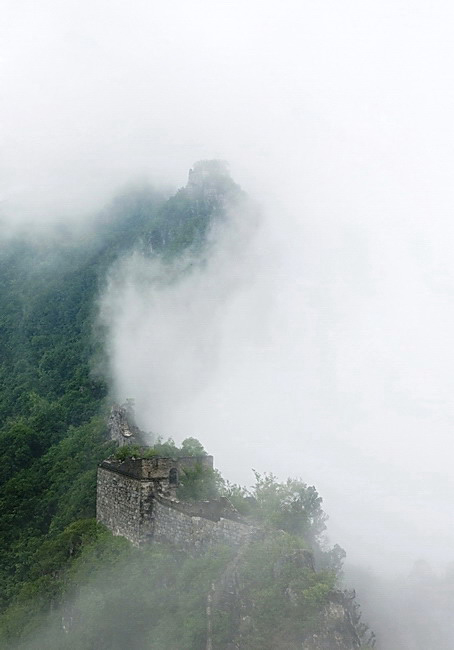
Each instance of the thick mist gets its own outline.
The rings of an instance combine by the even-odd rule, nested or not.
[[[440,312],[449,315],[446,301],[418,288],[416,263],[410,252],[405,259],[405,285],[394,279],[388,242],[367,240],[362,230],[333,227],[324,232],[312,225],[293,231],[293,241],[275,234],[278,211],[264,211],[258,220],[255,206],[230,213],[228,222],[211,230],[207,257],[201,260],[187,257],[170,266],[136,253],[112,269],[100,306],[101,320],[108,333],[108,354],[116,399],[135,398],[140,427],[180,441],[191,434],[203,440],[226,478],[249,485],[253,469],[276,472],[281,477],[298,476],[315,485],[324,498],[330,541],[339,543],[347,549],[346,583],[356,588],[367,621],[374,627],[381,649],[449,648],[453,638],[449,619],[452,591],[447,565],[452,559],[452,544],[449,461],[440,459],[440,448],[449,435],[449,411],[437,416],[431,398],[440,401],[447,388],[431,367],[442,362],[433,343],[419,351],[417,337],[430,339],[431,331],[440,331]],[[415,305],[420,313],[427,311],[425,319],[413,324]],[[424,559],[429,569],[423,574],[418,569]]]
[[[280,476],[297,475],[318,487],[330,516],[329,535],[347,549],[350,559],[381,575],[408,572],[419,557],[438,567],[452,560],[453,536],[452,473],[454,270],[451,251],[454,239],[452,174],[454,163],[452,41],[454,10],[450,2],[299,2],[187,3],[177,0],[163,4],[93,1],[59,3],[47,0],[38,3],[6,1],[1,26],[1,136],[0,185],[3,234],[31,221],[38,228],[84,220],[126,183],[151,179],[159,184],[184,185],[187,171],[196,159],[228,158],[234,178],[262,208],[260,226],[247,215],[232,214],[232,228],[214,233],[211,258],[169,285],[160,268],[136,255],[114,271],[101,305],[110,333],[108,348],[114,388],[119,398],[135,397],[141,426],[180,440],[190,434],[200,438],[228,479],[248,483],[251,468],[274,471]]]
[[[217,455],[219,465],[233,480],[248,481],[250,467],[303,477],[319,487],[332,518],[331,531],[357,558],[393,571],[423,556],[436,562],[451,559],[450,459],[439,451],[448,447],[450,430],[449,328],[454,316],[445,296],[430,291],[419,276],[416,260],[401,242],[373,239],[361,230],[336,226],[294,228],[289,241],[275,234],[278,210],[265,216],[258,228],[247,228],[248,214],[234,215],[228,225],[215,233],[207,263],[195,264],[168,280],[169,269],[136,254],[114,269],[102,305],[102,318],[109,331],[109,353],[117,398],[135,397],[140,426],[179,439],[195,434]],[[400,277],[396,276],[391,250],[400,245]],[[440,353],[444,335],[446,348]]]
[[[101,315],[109,333],[109,351],[116,395],[120,399],[135,396],[139,423],[144,429],[180,440],[195,434],[215,456],[217,465],[228,479],[248,484],[252,477],[251,468],[296,476],[317,486],[330,516],[328,535],[347,549],[350,560],[369,569],[356,585],[356,571],[347,567],[347,579],[365,601],[365,613],[386,648],[393,648],[391,629],[401,649],[414,648],[423,638],[448,648],[452,638],[450,626],[439,626],[450,602],[450,589],[437,599],[424,597],[423,593],[435,594],[435,583],[424,585],[424,575],[418,582],[421,594],[409,603],[406,594],[416,588],[415,581],[406,579],[416,561],[422,558],[436,567],[452,560],[452,544],[449,459],[441,460],[439,450],[449,436],[449,412],[438,415],[431,399],[441,400],[447,388],[440,379],[436,385],[433,364],[450,362],[437,356],[434,344],[418,350],[418,342],[439,329],[440,312],[450,315],[445,301],[417,289],[416,263],[409,253],[405,261],[406,285],[392,280],[392,269],[385,266],[390,247],[384,241],[366,241],[361,230],[333,227],[323,232],[316,228],[294,229],[292,242],[274,235],[276,213],[268,213],[257,226],[247,228],[249,214],[234,215],[224,229],[213,231],[209,259],[203,264],[183,262],[182,269],[169,269],[136,254],[112,271],[109,287],[102,299]],[[418,313],[428,312],[416,326],[412,310],[418,303]],[[414,294],[405,295],[414,282]],[[417,631],[426,626],[425,636]]]

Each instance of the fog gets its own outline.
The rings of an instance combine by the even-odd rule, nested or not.
[[[454,9],[449,2],[257,2],[227,3],[171,1],[165,4],[144,2],[24,2],[4,2],[1,35],[1,215],[10,230],[22,224],[72,223],[87,219],[127,183],[148,181],[175,187],[185,185],[188,168],[199,158],[227,158],[234,178],[258,204],[262,219],[257,224],[255,208],[232,216],[232,228],[215,233],[211,260],[167,290],[153,282],[162,270],[135,256],[114,273],[102,306],[110,324],[109,353],[117,397],[135,397],[140,425],[179,440],[194,434],[215,456],[216,464],[227,478],[248,484],[252,469],[299,476],[318,488],[330,517],[329,536],[345,547],[351,560],[382,575],[407,571],[421,557],[436,567],[451,561],[454,538],[451,470],[453,403],[454,264],[451,252],[454,237],[452,172],[454,164],[452,42]]]

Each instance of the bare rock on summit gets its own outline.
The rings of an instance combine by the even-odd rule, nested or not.
[[[109,436],[112,441],[117,442],[119,446],[132,445],[144,445],[144,433],[134,424],[134,416],[132,404],[127,401],[124,405],[113,404],[108,421],[108,428]]]

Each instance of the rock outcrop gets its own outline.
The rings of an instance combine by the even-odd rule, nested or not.
[[[359,636],[360,630],[357,629],[356,625],[354,608],[352,608],[352,600],[349,592],[335,591],[330,595],[329,602],[324,609],[320,626],[316,634],[310,635],[302,644],[302,650],[354,650],[363,647]]]
[[[213,631],[215,627],[215,619],[220,614],[230,621],[231,637],[223,647],[234,650],[246,647],[256,647],[255,642],[250,646],[250,641],[256,637],[256,619],[259,606],[251,597],[250,586],[244,576],[244,565],[247,560],[247,545],[243,545],[228,566],[217,582],[213,584],[207,598],[207,650],[213,650],[216,646]],[[281,630],[273,638],[273,650],[286,650],[299,648],[303,650],[356,650],[360,648],[373,648],[363,637],[367,627],[360,623],[359,609],[354,595],[346,591],[334,590],[327,596],[327,601],[311,632],[298,636],[291,631]],[[281,555],[271,568],[276,579],[303,570],[315,572],[312,552],[304,549]],[[283,591],[290,607],[298,611],[299,595],[290,584]]]
[[[126,445],[140,445],[146,446],[145,435],[134,422],[134,417],[133,406],[129,400],[124,405],[113,404],[108,421],[108,433],[111,440],[118,443],[120,447]]]

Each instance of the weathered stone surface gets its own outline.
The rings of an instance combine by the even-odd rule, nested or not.
[[[101,466],[111,471],[121,474],[129,476],[138,480],[152,480],[157,482],[156,488],[159,490],[171,483],[172,470],[176,472],[174,480],[178,484],[180,474],[185,471],[193,469],[198,465],[209,470],[213,469],[213,456],[181,457],[177,459],[157,456],[153,456],[148,458],[139,458],[133,457],[120,460],[113,458],[108,459],[102,462]]]
[[[108,427],[109,437],[120,446],[136,444],[141,445],[145,444],[145,434],[134,424],[134,416],[132,407],[127,403],[123,405],[116,404],[112,406],[111,412],[108,421]]]
[[[200,552],[210,546],[218,544],[224,544],[239,546],[252,536],[254,531],[253,527],[237,521],[233,521],[222,517],[217,521],[199,516],[193,516],[184,512],[184,508],[180,510],[179,503],[166,503],[165,499],[158,497],[153,501],[153,538],[157,541],[173,544],[190,552]]]
[[[115,472],[99,466],[97,485],[97,520],[104,524],[115,535],[122,535],[135,545],[139,545],[148,538],[151,533],[151,505],[150,497],[153,487],[151,481],[141,481],[126,475]]]
[[[179,502],[175,498],[176,484],[172,485],[169,477],[174,470],[178,473],[188,466],[194,466],[198,460],[207,467],[213,468],[213,457],[206,456],[199,459],[195,457],[175,459],[155,457],[147,459],[127,459],[123,461],[110,460],[102,462],[98,470],[97,493],[97,519],[111,530],[113,534],[123,536],[137,546],[151,540],[172,544],[191,552],[198,552],[214,544],[240,545],[255,532],[253,527],[239,520],[238,514],[227,499],[190,503]]]
[[[322,623],[318,632],[305,640],[302,646],[302,650],[355,650],[362,647],[362,645],[355,626],[352,620],[351,601],[345,593],[340,591],[332,593],[328,604],[324,610]]]

